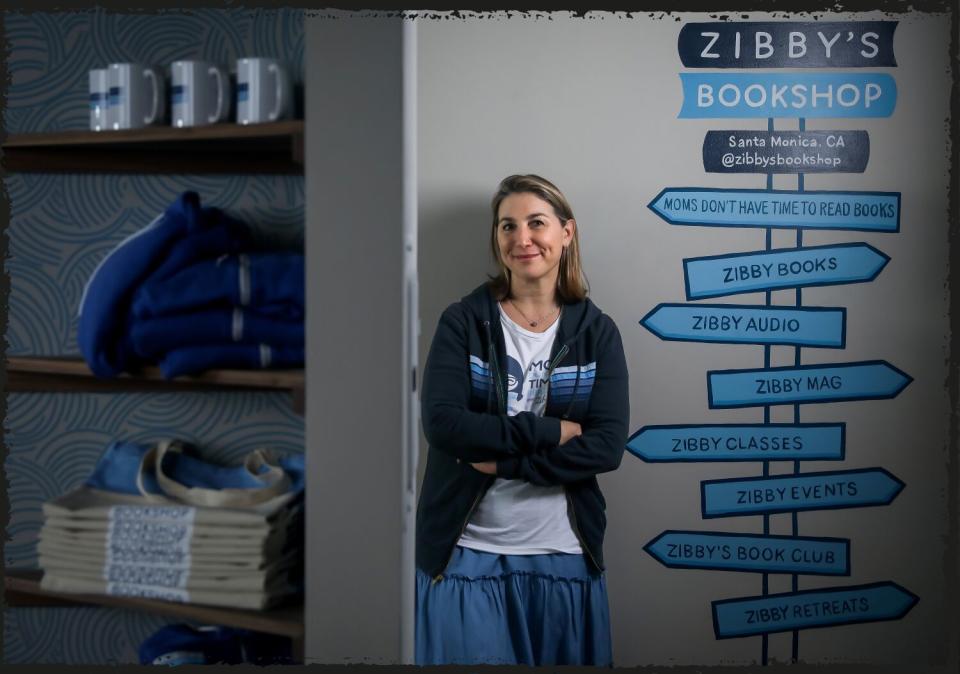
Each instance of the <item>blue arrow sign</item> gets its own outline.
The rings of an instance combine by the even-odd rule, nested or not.
[[[643,549],[667,567],[772,573],[794,573],[814,575],[849,575],[849,540],[836,538],[776,536],[772,535],[748,535],[670,530],[664,532],[646,545]]]
[[[740,73],[733,72],[699,73],[680,73],[683,91],[683,104],[678,118],[810,118],[889,117],[893,112],[897,97],[897,88],[893,76],[883,73]]]
[[[821,627],[901,619],[920,600],[917,596],[892,581],[865,585],[851,586],[716,601],[712,602],[713,619],[715,636],[721,639]]]
[[[801,192],[793,191],[672,187],[662,190],[647,206],[670,224],[681,225],[807,229],[856,230],[894,233],[899,231],[901,194],[896,192],[808,191]]]
[[[693,300],[742,293],[791,288],[868,282],[876,278],[890,258],[870,245],[863,243],[842,244],[723,255],[683,259],[684,266],[686,299]]]
[[[762,514],[888,505],[904,487],[904,483],[882,468],[873,468],[768,477],[707,480],[701,482],[701,503],[703,518],[709,518],[756,514]]]
[[[801,307],[789,308],[770,306],[721,304],[714,305],[661,303],[640,320],[640,324],[664,340],[677,341],[765,344],[776,344],[833,348],[844,348],[846,309],[842,308]]]
[[[884,360],[833,364],[736,370],[707,371],[709,408],[725,408],[894,398],[913,380],[910,376]]]
[[[812,460],[843,460],[845,453],[845,423],[813,423],[801,424],[772,423],[766,424],[718,425],[678,425],[644,426],[629,438],[626,449],[645,462],[687,462],[780,460],[785,461]]]

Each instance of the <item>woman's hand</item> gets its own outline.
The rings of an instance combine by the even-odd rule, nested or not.
[[[482,473],[490,475],[495,475],[497,470],[497,465],[496,461],[489,461],[487,462],[471,463],[471,466],[476,470]]]
[[[582,430],[579,423],[567,420],[561,420],[561,435],[559,445],[563,445],[570,440],[582,434]]]

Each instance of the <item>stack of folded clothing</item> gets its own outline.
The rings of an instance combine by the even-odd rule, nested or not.
[[[302,367],[304,360],[304,261],[302,253],[256,251],[251,233],[245,225],[216,208],[202,207],[196,192],[185,192],[148,226],[124,240],[101,261],[86,284],[79,306],[78,343],[85,359],[96,376],[107,377],[134,370],[144,364],[157,363],[167,378],[220,367],[239,368]]]
[[[86,484],[42,506],[45,517],[38,545],[39,563],[44,572],[41,587],[53,591],[147,597],[183,602],[251,609],[269,608],[303,592],[303,454],[275,457],[271,451],[256,450],[240,466],[220,466],[200,459],[194,448],[177,442],[146,445],[129,442],[110,443]]]

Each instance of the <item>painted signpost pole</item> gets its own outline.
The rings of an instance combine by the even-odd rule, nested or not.
[[[892,581],[799,591],[798,575],[850,576],[851,541],[798,535],[798,511],[888,506],[906,485],[882,467],[801,473],[801,461],[843,461],[847,455],[844,423],[800,423],[800,405],[895,398],[913,379],[883,360],[801,365],[802,347],[845,349],[847,308],[802,306],[803,287],[872,282],[891,258],[864,242],[804,247],[803,229],[896,233],[900,232],[900,192],[805,191],[804,173],[865,172],[871,150],[866,130],[806,130],[806,118],[885,118],[893,114],[897,97],[896,80],[888,73],[839,71],[759,74],[751,68],[830,69],[896,67],[892,44],[897,21],[858,22],[717,22],[684,24],[677,43],[681,61],[686,68],[744,69],[748,72],[681,72],[683,98],[681,119],[767,118],[767,130],[710,130],[701,150],[704,169],[710,173],[765,173],[767,189],[723,189],[703,187],[666,187],[648,203],[651,210],[672,226],[763,228],[765,249],[682,260],[687,303],[660,303],[639,323],[663,340],[763,345],[764,359],[762,368],[706,372],[709,408],[763,407],[763,423],[644,426],[631,436],[626,449],[646,462],[762,462],[761,476],[701,482],[701,516],[706,519],[762,514],[763,534],[666,530],[647,544],[644,550],[667,567],[761,573],[761,595],[712,601],[715,638],[762,636],[762,663],[768,663],[767,634],[792,631],[792,661],[798,661],[799,630],[903,618],[919,598]],[[764,292],[765,304],[699,304],[700,299]],[[770,367],[771,345],[794,347],[793,367]],[[792,592],[770,595],[767,577],[772,573],[792,575]],[[791,515],[792,536],[770,535],[769,517],[779,514]],[[796,230],[796,246],[772,248],[772,229]],[[792,405],[794,423],[770,423],[770,407]],[[797,190],[773,190],[773,174],[796,174]],[[794,289],[795,306],[772,306],[772,291]],[[770,476],[770,461],[793,461],[793,474]],[[774,118],[797,118],[798,130],[774,130]]]

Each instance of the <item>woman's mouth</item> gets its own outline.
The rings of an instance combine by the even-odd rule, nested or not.
[[[531,260],[540,256],[540,253],[531,253],[533,254],[519,255],[514,255],[514,258],[520,260]]]

